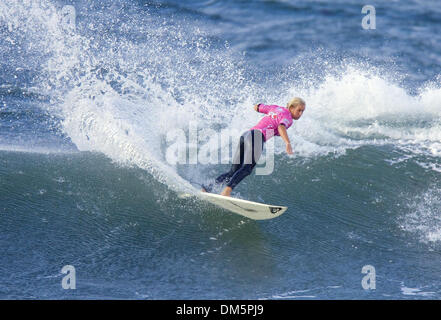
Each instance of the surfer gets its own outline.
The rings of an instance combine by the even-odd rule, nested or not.
[[[247,176],[251,173],[262,153],[264,143],[274,135],[281,136],[286,145],[286,152],[293,155],[292,147],[286,130],[291,126],[294,120],[298,120],[303,114],[306,105],[303,99],[296,97],[289,101],[286,108],[278,105],[270,105],[258,104],[253,107],[258,112],[266,114],[259,123],[247,131],[240,137],[240,141],[233,159],[231,168],[229,172],[222,174],[215,179],[215,185],[227,184],[220,194],[224,196],[230,196],[233,189]],[[207,186],[202,185],[202,192],[212,192],[213,183]]]

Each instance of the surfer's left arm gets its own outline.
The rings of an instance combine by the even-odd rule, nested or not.
[[[280,136],[281,136],[284,141],[286,145],[286,152],[289,154],[293,154],[292,148],[289,137],[288,136],[285,125],[281,124],[278,127],[278,131]]]

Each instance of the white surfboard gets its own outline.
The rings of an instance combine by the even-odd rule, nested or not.
[[[216,194],[205,192],[200,192],[195,195],[200,198],[216,205],[232,212],[246,217],[255,220],[262,220],[271,219],[279,216],[283,214],[288,208],[284,206],[272,205],[265,204],[256,202],[229,197],[223,196]]]

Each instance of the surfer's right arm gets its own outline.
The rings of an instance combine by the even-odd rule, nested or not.
[[[256,112],[267,114],[270,110],[272,107],[273,106],[269,106],[261,103],[260,104],[256,104],[254,107],[255,111],[258,111]]]

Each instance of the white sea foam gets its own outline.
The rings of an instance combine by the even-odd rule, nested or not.
[[[438,243],[441,239],[441,217],[440,213],[441,203],[441,190],[435,186],[432,186],[421,194],[413,196],[411,201],[407,204],[407,209],[401,217],[400,226],[405,231],[417,234],[423,243]]]
[[[424,291],[423,291],[419,288],[410,288],[405,286],[401,286],[401,288],[400,288],[403,295],[412,296],[421,296],[428,297],[432,296],[436,294],[436,292]]]

